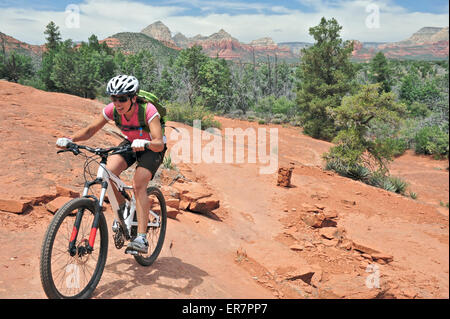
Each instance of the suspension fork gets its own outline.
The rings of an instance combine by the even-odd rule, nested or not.
[[[91,253],[93,250],[101,212],[106,191],[108,187],[108,182],[98,178],[91,182],[86,182],[84,191],[83,198],[92,198],[95,203],[95,208],[94,219],[92,223],[87,247],[86,248],[88,253]],[[76,254],[77,250],[75,243],[77,239],[78,233],[84,213],[84,209],[79,209],[77,213],[74,225],[69,242],[69,251],[72,257]],[[88,193],[88,189],[95,184],[102,184],[100,198],[98,199],[94,196],[87,195]]]

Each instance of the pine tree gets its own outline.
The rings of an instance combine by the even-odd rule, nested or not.
[[[369,75],[369,79],[374,83],[381,83],[380,90],[386,92],[391,92],[391,71],[386,58],[380,50],[371,61],[369,67],[370,72]]]
[[[61,42],[61,36],[59,31],[59,27],[52,21],[46,26],[46,30],[44,32],[45,35],[47,35],[46,39],[47,41],[46,46],[45,44],[47,50],[52,50],[56,49]]]
[[[41,69],[39,73],[41,80],[45,85],[47,90],[52,91],[56,90],[56,86],[54,82],[51,78],[52,73],[54,64],[54,58],[56,54],[60,48],[61,43],[61,38],[58,26],[52,21],[46,26],[46,28],[43,34],[47,35],[46,39],[47,41],[45,45],[46,49],[43,55],[42,61],[42,65]]]
[[[179,98],[183,100],[187,100],[190,106],[193,107],[197,99],[200,95],[200,84],[201,82],[199,74],[201,66],[209,59],[202,51],[202,46],[195,45],[190,48],[182,50],[175,61],[174,65],[174,69],[177,77],[175,81],[178,85]]]
[[[309,29],[309,33],[315,38],[315,44],[310,48],[303,50],[303,54],[297,75],[299,76],[300,84],[297,93],[297,102],[301,120],[305,133],[315,138],[330,140],[336,135],[337,129],[334,124],[333,120],[329,115],[329,110],[339,106],[344,95],[348,93],[351,89],[351,82],[355,73],[354,68],[349,59],[352,51],[352,46],[350,42],[344,42],[340,37],[340,32],[342,28],[334,18],[328,20],[322,18],[320,24]]]

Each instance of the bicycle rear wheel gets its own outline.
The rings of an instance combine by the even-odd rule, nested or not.
[[[149,245],[148,254],[140,254],[134,256],[135,260],[142,266],[149,266],[154,263],[161,251],[164,242],[167,224],[167,213],[165,200],[161,191],[156,187],[149,187],[147,190],[148,197],[152,203],[149,214],[149,222],[155,225],[147,227],[147,238]],[[132,226],[132,235],[136,236],[137,230],[137,226]],[[136,214],[134,218],[137,222]]]
[[[46,295],[50,298],[89,298],[95,289],[101,277],[106,261],[108,245],[108,237],[106,220],[102,212],[100,212],[98,230],[92,252],[88,251],[91,229],[95,214],[95,204],[93,200],[86,198],[77,198],[70,201],[58,210],[50,224],[44,237],[41,252],[40,269],[41,281]],[[69,242],[73,234],[77,213],[81,216],[81,223],[76,236],[75,248],[70,251]]]

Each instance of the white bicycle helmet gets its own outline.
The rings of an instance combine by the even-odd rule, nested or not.
[[[106,93],[109,95],[132,95],[137,93],[139,89],[139,82],[136,77],[132,76],[124,75],[119,75],[112,78],[108,83]]]

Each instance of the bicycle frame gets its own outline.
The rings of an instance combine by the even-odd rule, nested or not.
[[[106,168],[107,159],[102,157],[98,170],[96,179],[85,183],[84,189],[82,197],[91,198],[95,201],[95,214],[90,233],[89,240],[87,247],[87,253],[91,253],[94,248],[94,244],[99,222],[99,217],[103,207],[104,197],[108,194],[108,198],[114,212],[116,220],[122,223],[124,234],[128,241],[131,237],[131,226],[138,226],[138,222],[133,221],[136,210],[136,202],[134,194],[130,197],[125,190],[133,190],[133,187],[127,185],[118,177]],[[75,245],[82,217],[84,212],[78,210],[69,243],[69,251],[72,256],[76,255],[77,249]],[[129,213],[127,216],[119,216],[119,205],[116,196],[112,187],[112,182],[116,187],[117,189],[127,201]],[[98,199],[93,195],[88,195],[90,187],[96,184],[100,184],[102,185],[100,196]],[[155,218],[155,222],[149,221],[148,227],[160,227],[160,219],[159,215],[150,210],[150,214]],[[127,212],[126,208],[123,213]]]

